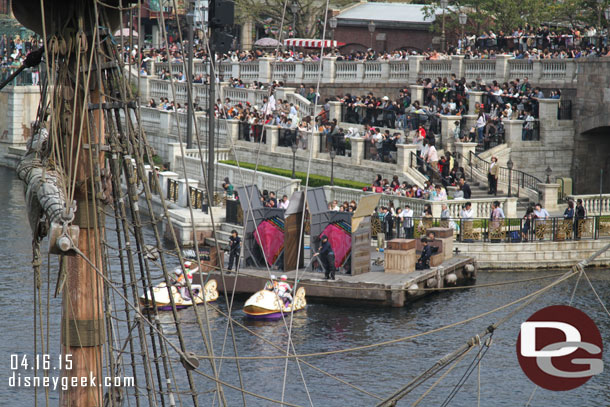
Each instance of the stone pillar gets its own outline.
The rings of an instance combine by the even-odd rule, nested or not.
[[[456,126],[455,122],[459,122],[461,118],[460,116],[446,115],[440,115],[441,123],[441,131],[443,144],[442,147],[445,151],[452,151],[455,143],[454,132]]]
[[[500,83],[508,81],[509,70],[508,67],[508,61],[511,57],[508,55],[502,54],[496,56],[496,80]]]
[[[248,18],[243,21],[241,33],[241,49],[248,50],[252,48],[253,44],[253,27],[254,27],[252,18]]]
[[[361,83],[364,79],[364,62],[362,61],[358,61],[357,64],[356,81],[354,82]]]
[[[543,183],[539,183],[538,186],[542,193],[542,200],[541,205],[550,213],[559,211],[558,200],[560,184],[556,183],[549,183],[551,184]]]
[[[181,177],[178,181],[178,206],[181,206],[185,208],[188,207],[188,201],[189,191],[186,185],[186,179]],[[188,182],[188,186],[195,188],[199,185],[199,181],[195,179],[190,179],[189,177]]]
[[[162,193],[164,198],[167,199],[168,189],[168,180],[171,179],[176,179],[180,176],[177,173],[169,171],[163,171],[165,172],[160,172],[158,173],[159,177],[159,182]]]
[[[272,71],[271,62],[273,62],[273,59],[268,57],[263,57],[258,59],[259,68],[258,81],[267,84],[271,83]]]
[[[322,74],[322,83],[334,83],[335,75],[336,64],[335,64],[337,57],[323,57],[322,63],[322,67],[323,71]]]
[[[463,167],[465,168],[469,158],[471,152],[474,153],[477,145],[477,143],[465,142],[455,142],[455,150],[457,154],[459,166]]]
[[[542,72],[542,61],[540,60],[535,60],[531,61],[533,65],[533,77],[529,78],[529,82],[535,84],[537,84],[541,82]]]
[[[482,102],[482,96],[485,92],[477,91],[470,91],[468,94],[468,102],[469,100],[468,113],[470,115],[477,115],[476,111],[475,110],[475,105],[477,102],[480,103]]]
[[[456,76],[458,79],[464,77],[464,67],[463,63],[464,57],[463,55],[452,55],[451,57],[451,61],[452,71]]]
[[[411,55],[413,56],[409,56],[408,60],[409,66],[409,82],[412,83],[416,83],[417,80],[419,76],[420,66],[421,60],[422,62],[425,58],[426,57],[419,55]]]
[[[524,120],[507,120],[503,121],[505,128],[505,141],[508,146],[512,147],[521,143],[522,139],[522,131]]]
[[[311,156],[313,158],[317,158],[320,154],[321,137],[321,133],[315,131],[309,134],[312,138],[310,144],[309,142],[307,147],[312,149]]]
[[[397,144],[397,168],[399,172],[407,172],[411,165],[411,153],[416,154],[417,150],[417,146],[414,144]],[[413,164],[416,165],[416,163]]]
[[[228,119],[227,122],[227,135],[232,139],[234,144],[238,139],[239,133],[239,121],[234,119]]]
[[[160,33],[159,26],[156,24],[152,24],[152,47],[157,49],[161,48],[160,43],[161,45],[160,37]]]
[[[560,99],[549,99],[545,98],[538,100],[539,104],[539,118],[542,126],[547,123],[553,125],[551,126],[557,125],[558,117],[558,111],[560,103]]]
[[[518,217],[517,210],[517,204],[518,198],[516,197],[509,197],[511,198],[507,198],[503,210],[505,213],[505,217],[510,218],[516,218]]]
[[[342,121],[342,103],[337,101],[331,101],[329,103],[330,107],[329,116],[329,120],[331,121],[334,119],[336,119],[338,123]]]
[[[302,62],[295,62],[295,84],[299,84],[303,83],[304,73],[304,67]]]
[[[410,85],[411,100],[413,104],[415,101],[419,101],[420,105],[423,106],[424,98],[424,86],[418,85]]]
[[[167,148],[168,155],[167,159],[170,166],[170,170],[174,171],[178,171],[181,169],[177,167],[181,156],[180,143],[168,143]]]
[[[266,139],[266,143],[267,151],[271,152],[275,152],[278,145],[279,137],[279,127],[272,125],[265,125]]]
[[[351,137],[350,140],[352,156],[351,154],[351,160],[354,165],[360,165],[364,157],[364,138],[360,137]]]
[[[232,67],[232,77],[235,78],[239,78],[240,76],[240,63],[238,62],[233,62],[231,63]]]
[[[381,65],[381,75],[380,82],[384,83],[388,83],[386,82],[389,81],[390,73],[389,67],[389,63],[388,61],[384,61]]]

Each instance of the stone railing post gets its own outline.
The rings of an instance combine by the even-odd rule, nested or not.
[[[413,104],[416,100],[417,101],[419,102],[421,106],[423,106],[424,100],[424,86],[418,85],[410,85],[411,100]]]
[[[397,168],[399,172],[407,172],[411,165],[411,152],[416,154],[417,150],[417,146],[414,144],[397,144]]]
[[[470,91],[468,94],[468,104],[469,102],[468,110],[468,114],[471,115],[477,115],[477,113],[475,110],[475,105],[478,101],[479,105],[482,101],[482,96],[485,92],[477,91]]]
[[[420,70],[420,63],[424,60],[424,56],[418,55],[409,56],[408,62],[409,64],[409,81],[410,83],[414,83],[417,81]]]
[[[182,207],[188,207],[188,203],[189,191],[187,187],[187,179],[178,179],[178,195],[177,204]],[[198,180],[188,178],[188,187],[198,187]]]
[[[329,115],[329,120],[331,121],[334,119],[336,119],[338,123],[342,121],[342,103],[337,101],[330,101],[329,104],[330,108]]]
[[[227,128],[227,136],[231,138],[234,144],[238,139],[239,135],[239,121],[234,119],[228,119],[226,124]]]
[[[312,138],[310,143],[308,143],[308,148],[312,148],[311,157],[313,158],[317,158],[320,154],[320,145],[321,141],[320,139],[321,133],[317,132],[318,131],[314,131],[309,134]]]
[[[304,67],[303,62],[295,62],[295,77],[294,81],[298,84],[303,83],[304,73]]]
[[[504,82],[508,80],[508,72],[509,74],[508,65],[508,61],[511,57],[508,55],[502,54],[496,56],[496,80],[499,82]]]
[[[323,71],[322,74],[322,83],[334,83],[335,78],[336,64],[336,57],[323,57],[322,66]]]
[[[364,138],[360,137],[350,137],[351,151],[351,160],[354,165],[360,165],[364,157]]]
[[[363,61],[358,61],[357,64],[356,69],[356,78],[355,82],[360,83],[364,80],[365,73],[364,69],[365,69]]]
[[[442,148],[446,151],[452,151],[455,143],[454,131],[456,127],[455,123],[460,121],[461,117],[460,116],[446,115],[440,115],[441,123],[441,132],[443,143]]]
[[[232,73],[232,77],[235,78],[239,78],[240,76],[240,63],[238,62],[233,62],[231,63]]]
[[[267,150],[271,152],[275,152],[278,145],[279,137],[279,129],[277,126],[271,125],[265,125],[266,138],[266,142]]]
[[[287,99],[287,94],[296,92],[296,88],[292,87],[277,87],[275,91],[275,96],[276,100],[280,99],[284,100]]]
[[[271,83],[272,71],[271,63],[274,59],[267,57],[263,57],[258,59],[259,66],[258,81],[266,84]]]
[[[510,198],[506,198],[505,209],[504,207],[505,217],[510,218],[516,218],[518,217],[517,210],[517,204],[518,198],[516,197],[508,197]]]
[[[389,82],[390,73],[390,69],[389,62],[384,60],[381,64],[381,75],[380,82],[385,83]]]
[[[454,73],[458,79],[464,77],[464,67],[463,63],[464,57],[463,55],[452,55],[451,58],[451,63],[452,73]]]
[[[507,120],[503,121],[505,128],[505,143],[510,147],[514,146],[522,141],[522,131],[524,120]]]
[[[538,99],[539,105],[539,118],[542,125],[547,124],[556,125],[558,120],[558,111],[560,103],[560,99],[548,99]]]
[[[176,179],[180,176],[177,173],[169,171],[165,171],[163,172],[159,172],[158,174],[158,178],[163,198],[167,199],[168,189],[168,180],[171,179]]]
[[[425,202],[430,204],[431,206],[432,212],[432,216],[435,218],[440,218],[442,210],[442,204],[447,202],[439,201],[425,201]]]
[[[555,212],[559,211],[558,201],[560,184],[556,183],[549,183],[551,184],[543,183],[539,183],[538,186],[539,189],[542,193],[542,203],[543,207],[549,212]]]
[[[455,150],[457,154],[458,158],[459,166],[466,168],[466,164],[468,161],[471,151],[473,154],[476,150],[477,143],[465,142],[455,142]]]
[[[575,81],[576,81],[577,68],[576,61],[572,59],[567,59],[566,62],[566,75],[565,80],[567,83],[571,83]]]
[[[534,60],[532,61],[533,65],[533,78],[529,78],[529,82],[532,83],[537,84],[541,82],[542,76],[542,61],[540,60]]]
[[[172,128],[172,118],[173,112],[165,111],[160,111],[159,118],[159,123],[158,134],[165,134],[169,135],[171,132]]]
[[[175,171],[179,171],[180,170],[176,167],[179,161],[181,156],[180,143],[168,143],[167,146],[167,152],[168,156],[167,158],[170,165],[170,169]]]

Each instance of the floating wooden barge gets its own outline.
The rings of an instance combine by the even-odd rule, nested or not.
[[[433,288],[443,288],[448,286],[465,285],[473,285],[476,279],[476,268],[473,258],[457,256],[445,261],[439,266],[424,270],[419,270],[406,274],[395,274],[383,272],[383,268],[373,266],[373,271],[353,276],[349,275],[337,274],[335,281],[324,280],[322,273],[300,270],[298,274],[299,286],[305,287],[307,294],[307,300],[328,303],[346,303],[371,304],[383,306],[402,307],[407,303],[416,300],[434,292]],[[264,287],[265,283],[269,278],[269,272],[265,269],[257,269],[241,268],[237,277],[235,273],[225,273],[224,282],[218,270],[211,272],[211,277],[218,281],[218,290],[226,295],[231,295],[234,288],[236,295],[251,295]],[[296,271],[283,272],[293,283],[296,276]],[[271,273],[276,275],[281,272],[272,269]]]

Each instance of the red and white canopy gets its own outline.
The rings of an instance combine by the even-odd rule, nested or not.
[[[292,39],[288,39],[284,40],[284,45],[287,47],[317,48],[333,48],[344,45],[346,44],[336,41],[326,40],[306,39],[302,39],[294,38]]]

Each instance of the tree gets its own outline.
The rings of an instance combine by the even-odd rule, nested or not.
[[[264,26],[270,37],[280,38],[280,26],[283,32],[282,39],[289,37],[289,32],[292,31],[292,36],[302,38],[318,38],[322,35],[326,2],[313,0],[236,0],[236,7],[238,18],[251,18],[258,24]],[[330,8],[339,8],[352,2],[349,0],[335,0]],[[292,12],[292,3],[298,6],[296,14]],[[296,20],[296,27],[292,26]]]

